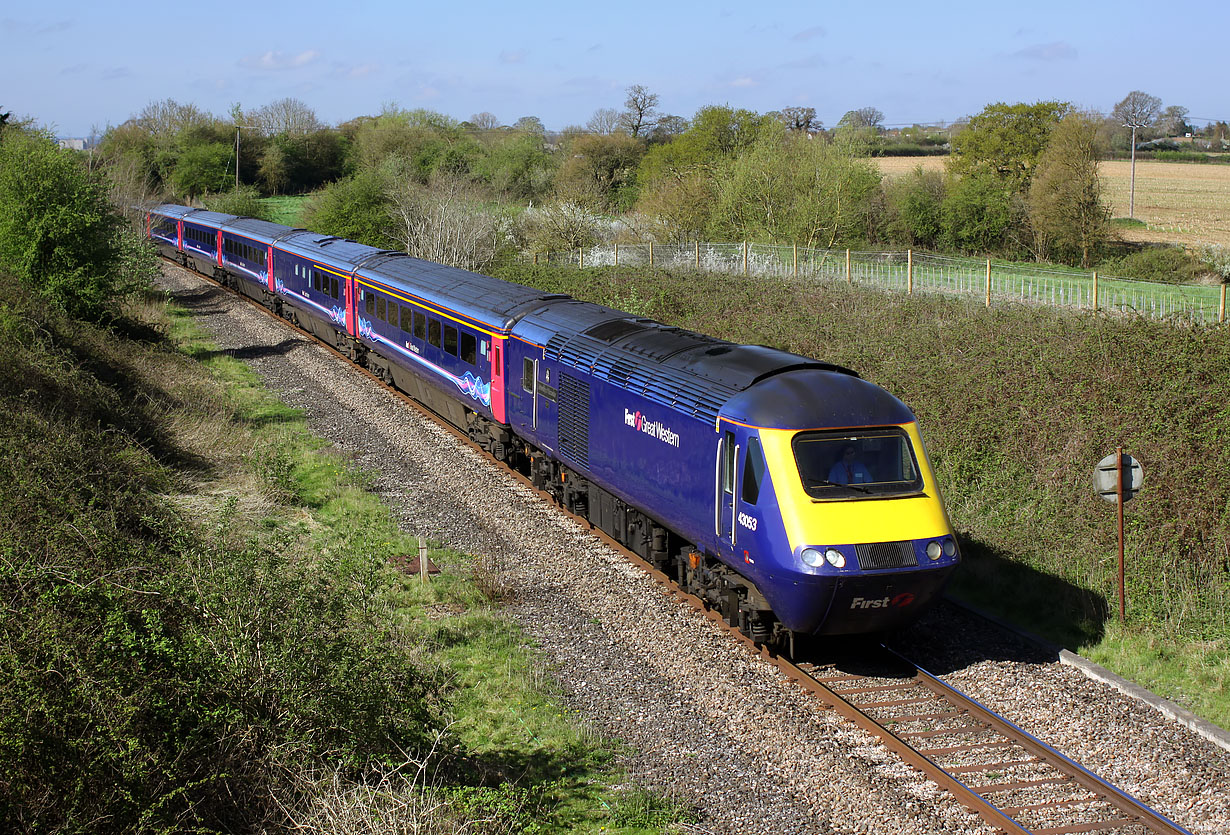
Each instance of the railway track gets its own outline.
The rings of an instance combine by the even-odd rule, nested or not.
[[[656,580],[665,593],[705,616],[810,694],[871,735],[993,827],[1010,834],[1057,835],[1091,832],[1176,835],[1186,830],[950,686],[886,646],[878,645],[855,658],[836,661],[812,654],[800,657],[797,663],[777,655],[730,626],[700,599],[681,590],[670,578],[580,517],[558,508]],[[241,294],[235,294],[256,309],[314,341],[478,451],[483,452],[466,435],[405,394],[388,386],[379,376],[353,365],[343,353]],[[522,473],[502,467],[508,474],[555,505],[552,494],[536,488]],[[223,288],[217,281],[166,260],[197,277]]]

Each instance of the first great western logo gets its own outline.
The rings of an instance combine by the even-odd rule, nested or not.
[[[677,433],[659,421],[650,420],[640,411],[633,412],[624,408],[624,422],[626,426],[676,448],[680,447],[680,437]]]

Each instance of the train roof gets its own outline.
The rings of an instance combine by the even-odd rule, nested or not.
[[[571,298],[561,294],[550,294],[538,289],[498,279],[478,273],[416,258],[402,253],[386,253],[388,257],[375,260],[359,269],[360,276],[405,289],[424,301],[443,307],[501,330],[509,330],[521,316],[547,302]]]
[[[568,298],[543,305],[525,315],[514,330],[519,336],[542,341],[546,356],[639,393],[655,401],[703,419],[715,421],[726,402],[759,382],[787,371],[812,370],[858,380],[855,371],[764,346],[737,344],[608,308]]]
[[[305,230],[292,228],[287,226],[260,219],[248,217],[234,217],[220,225],[225,233],[237,233],[246,237],[268,243],[286,241],[290,236],[309,235]]]

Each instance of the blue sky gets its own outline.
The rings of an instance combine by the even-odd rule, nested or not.
[[[303,100],[328,124],[379,112],[384,104],[434,109],[460,120],[487,110],[509,125],[521,116],[538,116],[550,130],[586,122],[598,107],[622,108],[627,86],[640,83],[659,95],[661,111],[690,118],[702,105],[727,104],[763,112],[793,105],[811,106],[829,128],[849,109],[876,106],[890,125],[950,121],[979,112],[987,103],[1057,99],[1104,112],[1135,88],[1188,108],[1194,120],[1230,119],[1225,33],[1230,22],[1230,3],[1193,0],[1172,7],[1156,2],[1036,2],[1006,6],[990,2],[750,2],[678,3],[631,0],[593,4],[585,0],[525,2],[256,2],[31,2],[15,0],[0,11],[0,108],[75,137],[122,122],[151,102],[169,98],[224,116],[234,102],[251,109],[288,96]]]

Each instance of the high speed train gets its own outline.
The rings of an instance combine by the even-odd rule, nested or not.
[[[907,627],[938,597],[961,557],[914,415],[899,399],[847,369],[764,346],[735,344],[599,305],[330,236],[258,220],[165,203],[147,210],[147,234],[164,256],[222,282],[293,321],[460,428],[498,460],[523,471],[564,506],[678,579],[756,641],[781,644],[801,635],[879,633]]]

